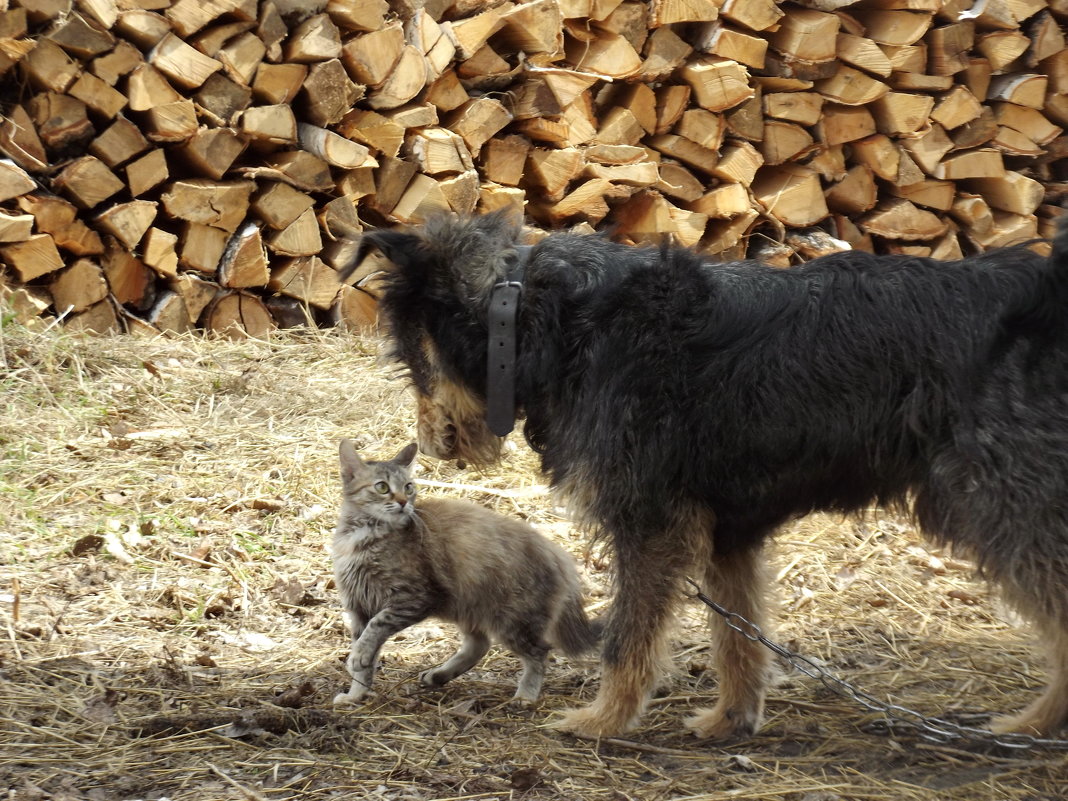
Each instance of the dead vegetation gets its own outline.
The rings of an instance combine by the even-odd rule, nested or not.
[[[674,640],[677,672],[655,699],[641,729],[626,738],[597,743],[572,739],[546,726],[559,710],[593,696],[597,664],[553,658],[541,707],[521,710],[509,706],[517,664],[500,652],[440,692],[417,690],[417,669],[449,654],[454,634],[431,623],[405,632],[386,645],[379,692],[363,708],[337,713],[329,701],[346,680],[341,661],[347,647],[325,550],[336,506],[336,442],[351,435],[371,454],[391,454],[411,439],[413,407],[406,386],[375,360],[375,343],[335,333],[310,332],[265,342],[93,337],[4,327],[0,336],[0,781],[14,799],[376,799],[406,801],[489,799],[699,799],[1049,801],[1062,798],[1066,752],[1010,752],[965,744],[946,746],[871,732],[872,716],[798,673],[786,672],[770,699],[766,728],[754,739],[720,747],[696,741],[680,727],[682,717],[716,691],[699,608],[687,607]],[[1023,705],[1044,682],[1040,653],[961,563],[924,549],[909,526],[875,510],[864,523],[812,517],[782,534],[775,555],[781,614],[777,637],[879,697],[973,724]],[[497,472],[481,474],[424,459],[428,491],[460,494],[530,520],[581,558],[594,609],[605,604],[606,564],[573,533],[541,485],[533,455],[514,437],[517,445]]]

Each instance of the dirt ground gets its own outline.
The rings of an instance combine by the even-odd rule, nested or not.
[[[602,743],[578,740],[550,727],[561,710],[589,699],[597,689],[597,661],[553,657],[541,705],[527,710],[509,705],[518,669],[515,659],[495,649],[483,664],[438,692],[420,690],[417,671],[452,652],[454,631],[431,622],[400,634],[386,645],[377,694],[361,707],[337,713],[329,700],[347,682],[342,663],[347,646],[326,549],[337,507],[336,441],[350,435],[370,456],[391,456],[411,439],[415,423],[409,391],[375,355],[375,342],[340,333],[295,333],[264,343],[198,339],[79,338],[6,326],[0,332],[0,784],[18,801],[93,799],[364,799],[402,801],[489,799],[691,799],[1054,801],[1068,785],[1068,750],[1015,751],[968,742],[930,743],[908,732],[883,733],[876,715],[786,666],[770,697],[766,726],[752,739],[722,745],[699,741],[682,728],[681,719],[716,694],[702,609],[687,602],[672,641],[677,669],[658,693],[638,730]],[[879,698],[973,725],[1026,704],[1045,681],[1040,649],[962,562],[925,548],[907,523],[875,509],[862,521],[812,517],[783,532],[772,555],[780,610],[775,637]],[[533,522],[579,559],[594,615],[607,604],[608,566],[571,528],[544,488],[533,457],[517,436],[501,468],[485,474],[421,458],[424,492],[462,495]]]

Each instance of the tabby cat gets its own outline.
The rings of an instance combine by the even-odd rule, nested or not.
[[[573,656],[594,647],[598,634],[583,610],[579,580],[572,557],[526,524],[462,500],[430,497],[418,503],[410,469],[418,447],[411,443],[390,461],[363,461],[349,439],[340,443],[343,502],[332,545],[335,574],[343,605],[351,617],[352,641],[347,667],[352,679],[350,690],[335,697],[334,704],[357,704],[371,689],[379,650],[390,636],[431,616],[455,623],[463,636],[460,648],[446,662],[419,674],[423,686],[438,687],[470,669],[485,655],[492,641],[500,642],[521,658],[523,669],[514,698],[524,701],[536,700],[541,690],[548,651],[552,645]]]

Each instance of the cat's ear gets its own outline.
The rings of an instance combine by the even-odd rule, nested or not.
[[[349,439],[344,439],[340,441],[339,452],[342,480],[347,482],[352,480],[355,476],[364,472],[367,468],[366,464],[361,458],[357,452],[354,443]]]
[[[411,443],[404,448],[393,460],[394,463],[401,465],[407,468],[411,466],[414,461],[418,451],[418,445],[415,443]]]

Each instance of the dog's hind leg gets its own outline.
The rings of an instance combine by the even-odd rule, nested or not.
[[[1054,736],[1068,721],[1068,637],[1061,633],[1049,643],[1051,676],[1049,682],[1042,695],[1018,714],[998,717],[993,720],[990,725],[991,730],[998,733],[1020,733],[1038,736]]]
[[[1068,618],[1068,604],[1063,597],[1064,585],[1062,581],[1042,581],[1049,571],[1039,570],[1022,571],[1031,578],[1025,587],[1023,580],[1004,583],[1008,602],[1013,604],[1026,616],[1031,618],[1048,652],[1050,677],[1044,693],[1018,714],[994,718],[989,727],[997,733],[1020,733],[1039,736],[1053,736],[1068,723]],[[1047,594],[1058,592],[1062,594],[1055,596]]]
[[[949,542],[957,554],[973,558],[981,567],[982,575],[1000,588],[1007,603],[1033,624],[1049,656],[1049,685],[1038,698],[1018,714],[995,718],[989,726],[995,732],[1051,736],[1068,723],[1068,522],[1064,510],[1064,487],[1068,477],[1068,437],[1041,439],[1034,432],[1065,430],[1068,420],[1056,427],[1060,414],[1059,401],[1047,409],[1037,403],[1030,411],[1044,422],[1042,426],[1008,425],[982,433],[990,448],[960,453],[949,451],[934,463],[928,485],[917,496],[915,514],[926,532],[940,542]]]
[[[749,735],[755,732],[761,722],[770,666],[770,652],[763,646],[728,627],[724,618],[714,611],[710,611],[709,618],[716,650],[716,663],[719,685],[719,699],[714,707],[699,711],[684,722],[700,737],[719,739]],[[763,626],[765,619],[766,570],[761,548],[753,547],[734,551],[726,555],[711,555],[704,567],[704,590],[722,606],[759,626]]]
[[[674,536],[668,535],[649,542],[629,543],[616,539],[616,571],[615,596],[606,620],[603,643],[601,687],[595,700],[586,707],[567,712],[557,727],[582,736],[596,738],[620,733],[635,726],[655,681],[666,663],[664,643],[666,630],[673,615],[673,608],[680,595],[678,579],[688,559],[686,537],[689,532],[681,532]]]

